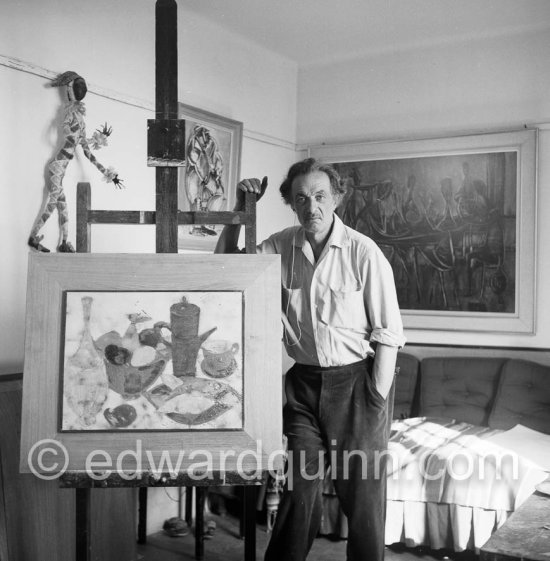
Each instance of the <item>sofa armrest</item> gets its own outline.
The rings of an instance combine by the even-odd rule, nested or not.
[[[512,359],[507,361],[503,368],[496,396],[488,422],[491,428],[507,430],[518,424],[550,435],[550,367],[526,360]]]

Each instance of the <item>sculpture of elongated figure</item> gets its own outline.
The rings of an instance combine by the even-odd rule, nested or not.
[[[81,146],[85,155],[97,168],[103,175],[106,181],[114,183],[116,187],[122,187],[122,181],[114,169],[104,167],[92,153],[90,143],[93,147],[98,148],[106,144],[106,139],[113,130],[105,125],[102,130],[97,130],[91,138],[87,139],[84,119],[85,107],[81,100],[86,96],[87,86],[85,80],[75,72],[69,71],[62,74],[52,82],[52,86],[66,86],[69,103],[66,107],[66,112],[63,124],[64,137],[64,144],[47,167],[47,174],[46,185],[48,194],[44,209],[32,228],[28,243],[30,247],[42,252],[50,251],[40,243],[43,237],[38,234],[55,209],[58,210],[62,241],[57,249],[59,252],[74,253],[74,249],[71,243],[67,241],[68,235],[68,215],[66,199],[62,184],[67,167],[74,156],[77,146]]]

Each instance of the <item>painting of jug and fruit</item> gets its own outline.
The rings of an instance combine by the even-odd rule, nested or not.
[[[70,291],[65,294],[64,333],[62,355],[62,402],[60,418],[61,431],[170,430],[239,429],[243,427],[243,362],[242,358],[243,296],[241,292],[90,292]]]

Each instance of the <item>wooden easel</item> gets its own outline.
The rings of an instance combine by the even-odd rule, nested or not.
[[[79,183],[77,187],[77,227],[76,248],[78,252],[89,252],[91,248],[91,224],[154,224],[156,228],[156,253],[178,253],[178,226],[188,224],[229,224],[245,226],[245,248],[247,253],[255,253],[256,241],[256,196],[248,192],[245,197],[245,210],[241,212],[178,212],[178,167],[185,163],[185,122],[178,119],[177,9],[176,0],[156,0],[156,119],[148,121],[148,163],[156,167],[156,211],[122,211],[92,210],[90,183]],[[195,558],[201,560],[204,556],[204,508],[207,484],[218,485],[223,481],[229,484],[244,485],[244,513],[245,561],[254,561],[256,557],[255,485],[262,482],[241,477],[238,473],[223,474],[219,479],[203,481],[201,485],[182,474],[175,478],[167,477],[153,478],[145,476],[138,480],[128,481],[113,475],[99,484],[84,473],[64,473],[60,481],[61,487],[74,487],[76,491],[76,561],[91,561],[90,534],[90,490],[94,487],[139,487],[141,524],[138,530],[138,540],[144,543],[146,539],[144,520],[146,516],[147,488],[151,486],[183,486],[196,489],[195,512]],[[188,510],[191,502],[186,499]]]

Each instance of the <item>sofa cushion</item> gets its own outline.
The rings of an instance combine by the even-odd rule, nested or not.
[[[429,357],[421,361],[419,416],[447,417],[477,425],[487,425],[500,375],[505,359],[495,358],[461,357]]]
[[[526,360],[512,359],[507,361],[503,368],[497,393],[488,422],[491,428],[507,430],[519,424],[544,433],[550,434],[550,367]]]
[[[396,366],[398,370],[395,382],[395,389],[393,417],[399,419],[407,418],[414,415],[414,406],[415,390],[417,382],[418,372],[420,362],[417,358],[407,353],[399,352],[397,358]]]

